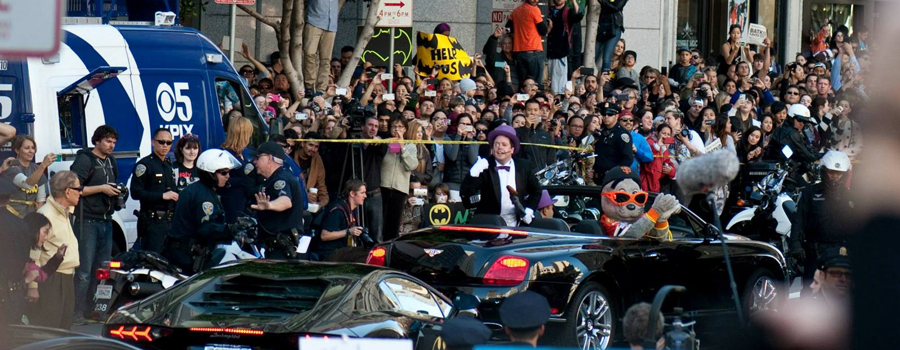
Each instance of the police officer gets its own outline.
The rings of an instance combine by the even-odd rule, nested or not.
[[[811,297],[815,300],[819,300],[829,306],[840,307],[845,307],[849,305],[850,301],[852,282],[852,268],[850,262],[847,248],[843,246],[835,246],[824,250],[818,261],[818,270],[819,275],[817,279],[818,289]]]
[[[621,166],[630,167],[634,160],[634,150],[630,132],[618,124],[618,115],[621,110],[616,104],[606,102],[597,105],[601,115],[602,128],[599,132],[595,132],[597,140],[594,145],[595,149],[596,159],[593,167],[595,183],[600,183],[609,169]]]
[[[471,350],[474,346],[479,345],[487,344],[490,339],[492,332],[479,320],[472,317],[462,317],[458,316],[445,321],[442,325],[440,336],[446,346],[446,350]]]
[[[267,249],[266,258],[278,259],[294,258],[296,254],[296,247],[302,232],[302,222],[303,208],[300,202],[303,198],[302,190],[298,180],[284,166],[287,157],[282,147],[274,141],[264,142],[256,151],[254,161],[258,174],[265,178],[261,190],[255,195],[256,203],[250,206],[256,211],[260,224],[260,238]]]
[[[846,234],[854,229],[849,224],[847,219],[854,208],[854,204],[851,200],[848,189],[843,182],[846,172],[850,170],[850,159],[845,153],[835,150],[831,150],[824,155],[820,162],[824,172],[822,182],[805,188],[801,194],[797,206],[798,210],[792,227],[790,250],[789,254],[804,266],[804,285],[808,286],[813,279],[819,254],[831,248],[842,246],[846,244]]]
[[[811,163],[818,159],[819,155],[802,133],[807,124],[813,124],[814,122],[810,115],[809,109],[803,105],[798,103],[792,105],[788,111],[791,120],[787,120],[779,127],[774,131],[770,139],[764,159],[781,162],[789,159],[803,163]]]
[[[140,241],[140,246],[143,250],[152,251],[159,253],[163,251],[165,239],[169,230],[175,205],[180,195],[176,192],[175,175],[170,159],[166,157],[173,142],[173,137],[170,131],[164,128],[159,128],[153,133],[152,154],[143,158],[135,164],[132,174],[131,183],[131,195],[133,199],[140,201],[140,214],[138,218],[138,237]]]
[[[534,292],[528,291],[515,294],[507,298],[500,307],[499,312],[500,317],[503,324],[505,333],[510,337],[511,343],[531,346],[536,348],[538,339],[545,333],[545,324],[549,319],[551,312],[549,304],[545,297]]]
[[[236,158],[226,151],[219,149],[211,149],[203,152],[198,158],[196,166],[199,171],[200,180],[186,187],[181,193],[175,209],[171,227],[165,245],[164,256],[186,273],[191,274],[209,267],[210,252],[219,244],[226,244],[232,240],[226,221],[224,208],[216,190],[227,185],[231,170],[243,166]]]

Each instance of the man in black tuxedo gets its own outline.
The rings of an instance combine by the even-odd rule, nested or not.
[[[506,125],[498,127],[489,134],[488,138],[493,155],[487,158],[480,158],[472,167],[461,185],[460,193],[464,204],[467,208],[476,207],[476,214],[487,214],[500,215],[506,222],[508,226],[518,226],[520,220],[526,224],[530,224],[541,196],[541,187],[535,175],[536,171],[532,164],[526,160],[512,157],[520,150],[520,143],[514,129]]]

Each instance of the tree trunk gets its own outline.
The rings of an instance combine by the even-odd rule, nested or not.
[[[587,24],[585,34],[583,66],[587,68],[598,68],[596,65],[596,40],[598,29],[598,24],[601,7],[598,0],[588,0],[587,14],[585,19]]]
[[[295,0],[283,0],[282,18],[280,25],[280,37],[278,41],[278,45],[280,54],[280,58],[283,68],[283,72],[286,76],[291,86],[291,93],[295,101],[300,99],[300,94],[303,90],[303,86],[293,60],[290,54],[291,44],[294,41],[291,30],[292,17]]]
[[[374,28],[381,19],[377,15],[377,10],[383,0],[371,0],[367,13],[365,25],[355,45],[352,58],[348,64],[344,69],[340,78],[336,84],[339,87],[348,87],[358,64],[361,60],[362,54],[371,38],[374,34]]]
[[[291,18],[290,33],[290,48],[289,54],[294,65],[293,67],[296,75],[296,80],[300,82],[300,85],[296,85],[292,82],[293,93],[295,100],[299,100],[299,96],[298,91],[305,91],[304,80],[303,65],[304,61],[303,40],[303,33],[305,22],[305,0],[294,0],[294,7]],[[295,86],[300,88],[293,88]]]

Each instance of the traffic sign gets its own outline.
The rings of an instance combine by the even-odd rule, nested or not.
[[[380,21],[377,24],[378,27],[412,27],[413,15],[413,0],[382,0],[377,10],[377,16],[381,17]]]
[[[255,5],[256,1],[257,0],[215,0],[215,3],[219,4],[234,5]]]
[[[0,56],[9,57],[46,57],[56,54],[60,45],[61,23],[62,12],[61,8],[62,2],[57,0],[0,1]]]

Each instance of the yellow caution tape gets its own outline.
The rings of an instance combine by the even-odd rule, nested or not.
[[[485,145],[489,143],[485,141],[466,141],[444,140],[407,140],[385,139],[288,139],[288,141],[295,142],[321,142],[340,143],[363,144],[388,144],[392,143],[407,144],[458,144]],[[589,147],[577,147],[529,143],[521,143],[522,146],[531,146],[548,148],[561,150],[576,151],[587,153],[593,152],[593,149]]]

